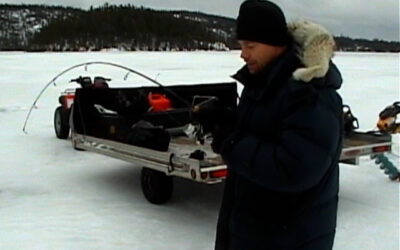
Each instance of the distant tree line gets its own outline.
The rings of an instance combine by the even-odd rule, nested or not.
[[[338,36],[340,37],[335,37],[336,45],[337,49],[343,51],[350,51],[373,52],[400,52],[400,43],[398,42],[378,40],[378,39],[371,40],[361,39],[353,39],[348,37]]]
[[[128,50],[156,50],[213,49],[212,45],[220,42],[219,34],[207,29],[206,23],[198,22],[193,20],[182,18],[171,12],[159,11],[143,8],[139,8],[129,5],[121,6],[117,6],[105,4],[104,6],[79,13],[71,17],[67,18],[60,16],[34,36],[29,45],[29,50],[98,50],[106,48],[116,48]]]
[[[21,3],[23,4],[0,4],[0,9],[5,9],[10,11],[15,10],[28,9],[32,11],[42,12],[43,11],[48,10],[53,11],[57,11],[55,10],[66,12],[64,11],[77,12],[75,11],[80,12],[83,10],[77,8],[71,7],[67,7],[54,5],[34,4],[27,4]]]
[[[64,16],[64,18],[68,18],[69,16],[73,16],[77,13],[82,12],[82,10],[68,7],[41,5],[28,5],[24,4],[20,5],[6,4],[0,4],[0,50],[26,50],[29,45],[29,43],[33,37],[42,27],[46,26],[54,19],[59,16]]]

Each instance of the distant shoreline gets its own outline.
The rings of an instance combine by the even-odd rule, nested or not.
[[[88,53],[194,53],[198,52],[215,53],[224,53],[235,52],[240,53],[240,50],[229,50],[225,51],[215,50],[197,50],[175,51],[149,51],[151,50],[144,51],[146,50],[128,51],[119,50],[109,51],[104,50],[96,51],[35,51],[13,50],[0,50],[0,53],[32,53],[30,54],[39,53],[48,53],[48,54],[52,53],[56,54],[61,53],[83,53],[81,54]],[[380,51],[336,51],[333,53],[360,54],[400,54],[400,52]]]

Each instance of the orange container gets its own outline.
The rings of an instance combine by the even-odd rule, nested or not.
[[[152,108],[153,111],[165,111],[169,109],[171,109],[171,102],[165,95],[157,93],[151,93],[151,91],[148,95],[148,99],[149,103]]]

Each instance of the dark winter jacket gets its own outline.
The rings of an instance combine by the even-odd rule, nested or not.
[[[245,66],[233,77],[244,85],[237,113],[237,121],[234,130],[223,143],[220,150],[229,170],[217,228],[216,249],[296,249],[302,245],[305,249],[315,249],[322,250],[331,248],[335,231],[338,200],[338,162],[342,145],[342,101],[336,90],[341,87],[342,77],[335,65],[327,57],[328,65],[323,77],[312,77],[306,82],[293,76],[294,70],[305,67],[297,47],[290,47],[280,58],[258,75],[251,75]],[[318,239],[326,240],[327,247],[306,248],[308,244]]]

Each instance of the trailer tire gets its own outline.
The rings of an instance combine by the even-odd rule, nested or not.
[[[160,205],[158,204],[163,204],[167,202],[171,198],[173,190],[173,181],[171,176],[167,176],[165,173],[144,167],[141,172],[141,183],[142,191],[145,197],[150,203]]]
[[[66,139],[68,138],[70,129],[69,124],[68,117],[69,119],[69,112],[64,111],[61,105],[58,107],[57,107],[54,113],[54,127],[57,138],[62,139]]]

